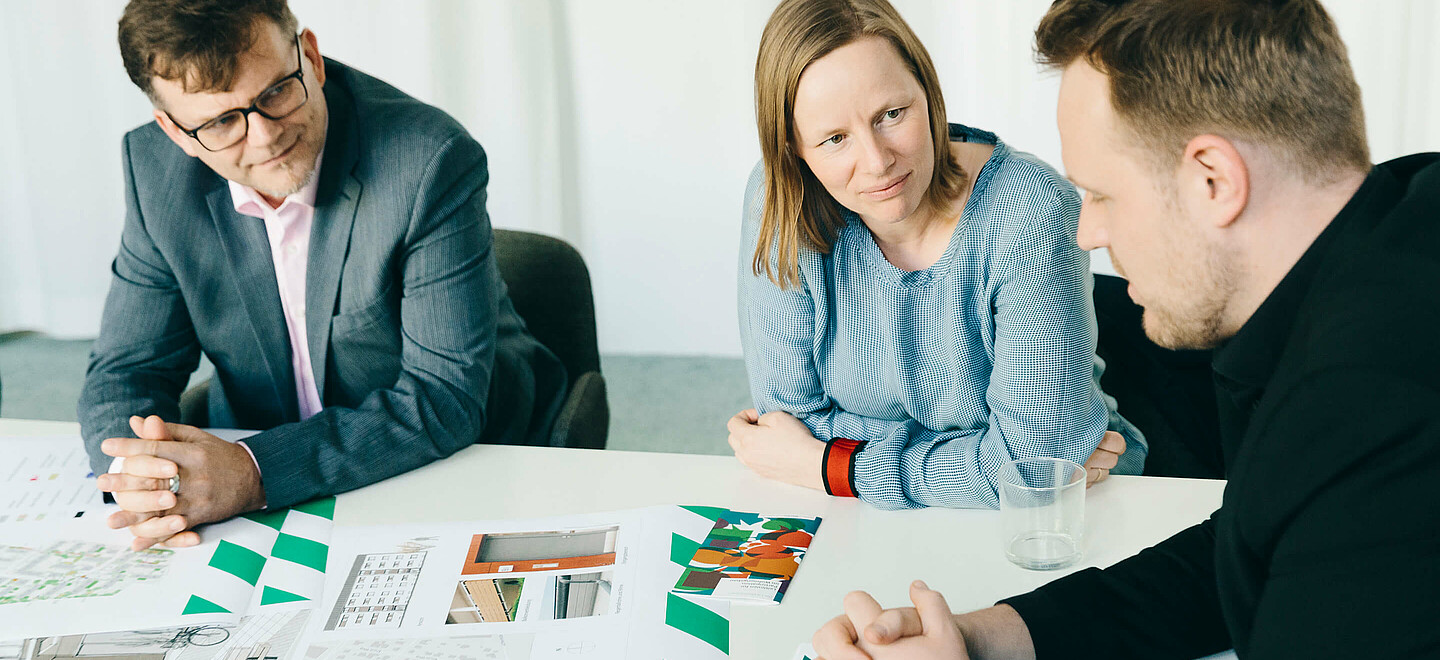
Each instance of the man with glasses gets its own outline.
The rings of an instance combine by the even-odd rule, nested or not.
[[[84,437],[102,487],[122,506],[108,523],[133,531],[137,550],[159,542],[175,547],[198,543],[193,526],[360,487],[441,458],[473,443],[544,444],[565,390],[566,376],[557,358],[527,334],[499,278],[485,206],[488,173],[482,148],[450,117],[361,72],[320,56],[314,33],[299,28],[284,0],[132,0],[119,23],[120,49],[128,74],[153,103],[155,121],[129,133],[123,143],[128,210],[112,284],[78,408]],[[178,400],[203,351],[217,369],[208,393],[208,425],[262,431],[234,445],[179,421]]]

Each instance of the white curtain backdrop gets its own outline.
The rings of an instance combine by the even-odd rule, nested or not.
[[[761,30],[776,0],[290,0],[300,22],[317,33],[322,52],[382,78],[459,118],[488,150],[491,174],[489,211],[496,225],[561,236],[581,249],[592,271],[602,351],[624,353],[739,355],[734,288],[743,183],[758,156],[753,125],[753,62]],[[0,276],[0,332],[27,328],[69,338],[95,335],[124,214],[118,144],[123,132],[149,119],[149,105],[124,75],[114,38],[120,0],[19,0],[0,3]],[[894,0],[936,59],[952,120],[995,131],[1013,145],[1059,165],[1059,145],[1053,119],[1057,77],[1038,71],[1031,59],[1031,32],[1050,0]],[[1378,161],[1414,151],[1440,150],[1440,46],[1440,4],[1431,0],[1325,0],[1342,31],[1364,94],[1373,157]]]

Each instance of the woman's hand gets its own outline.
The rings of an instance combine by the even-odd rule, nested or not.
[[[825,443],[815,438],[807,426],[791,414],[784,412],[770,412],[760,416],[756,409],[747,409],[732,417],[727,424],[730,445],[741,463],[763,477],[823,491],[822,471]]]
[[[1126,451],[1126,442],[1120,433],[1113,431],[1106,431],[1100,444],[1085,463],[1087,483],[1088,488],[1106,479],[1109,475],[1111,470],[1117,465],[1119,456]]]

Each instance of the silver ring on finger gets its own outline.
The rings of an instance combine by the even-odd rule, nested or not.
[[[168,490],[174,494],[178,495],[180,491],[180,479],[178,474],[170,477],[168,481]]]

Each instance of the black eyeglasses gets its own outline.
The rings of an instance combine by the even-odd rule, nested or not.
[[[232,109],[223,113],[192,130],[184,128],[167,111],[166,116],[184,133],[199,142],[201,146],[210,151],[219,151],[230,147],[245,139],[248,132],[248,114],[255,112],[270,120],[282,119],[294,113],[308,101],[308,90],[303,81],[303,50],[297,34],[296,38],[297,56],[297,69],[259,94],[249,107]]]

